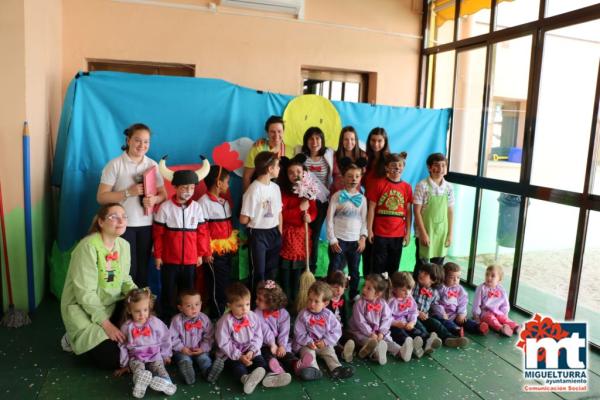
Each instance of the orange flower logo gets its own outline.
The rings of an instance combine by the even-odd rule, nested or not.
[[[560,323],[556,323],[549,317],[542,318],[542,316],[536,313],[532,320],[525,324],[525,328],[521,331],[519,339],[516,346],[521,348],[525,353],[526,349],[526,340],[532,338],[539,340],[545,338],[552,338],[558,341],[569,336],[571,333],[563,329]],[[544,347],[538,350],[537,358],[539,362],[544,361],[546,356]]]

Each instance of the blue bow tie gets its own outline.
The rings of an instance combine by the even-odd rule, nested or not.
[[[343,190],[340,195],[339,199],[339,203],[342,204],[348,201],[352,202],[357,208],[361,206],[362,200],[362,194],[358,193],[354,195],[350,195],[346,190]]]

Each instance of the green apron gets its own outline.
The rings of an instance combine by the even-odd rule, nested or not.
[[[440,195],[434,196],[432,187],[428,180],[430,194],[427,206],[422,212],[423,223],[430,240],[430,246],[426,246],[419,244],[419,257],[428,260],[437,257],[445,257],[447,253],[447,248],[445,244],[448,232],[448,197],[447,193]]]

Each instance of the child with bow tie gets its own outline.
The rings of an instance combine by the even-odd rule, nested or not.
[[[487,323],[491,329],[506,336],[510,336],[514,334],[518,334],[521,327],[507,316],[510,309],[507,293],[500,283],[503,277],[503,271],[501,267],[497,265],[489,265],[486,270],[485,282],[477,287],[473,303],[473,318],[477,321]]]
[[[171,321],[170,328],[174,361],[187,384],[193,384],[195,380],[194,362],[197,364],[200,374],[209,382],[214,383],[224,368],[224,359],[217,358],[213,364],[210,354],[214,341],[214,329],[209,317],[200,311],[202,303],[200,293],[194,289],[188,289],[179,292],[177,308],[181,312],[174,316]]]
[[[460,266],[454,262],[449,262],[444,265],[444,284],[440,286],[438,290],[440,297],[439,302],[432,307],[433,313],[433,317],[440,321],[449,331],[458,336],[464,336],[464,330],[470,333],[481,334],[486,335],[489,329],[487,322],[478,322],[467,318],[467,312],[468,296],[465,290],[460,284]]]

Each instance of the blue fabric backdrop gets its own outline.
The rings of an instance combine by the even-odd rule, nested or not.
[[[143,122],[151,127],[153,134],[148,156],[156,160],[169,153],[169,165],[197,163],[200,154],[210,157],[214,146],[245,136],[254,139],[264,136],[264,122],[269,115],[281,115],[292,96],[262,92],[214,79],[155,76],[108,72],[79,74],[71,83],[67,91],[60,124],[52,178],[53,185],[60,187],[60,197],[57,242],[60,250],[67,250],[85,234],[98,205],[95,198],[101,172],[107,162],[121,153],[120,147],[124,142],[123,130],[132,123]],[[438,110],[369,105],[361,103],[333,102],[341,117],[342,125],[353,125],[364,142],[369,132],[375,126],[383,126],[389,134],[391,151],[408,151],[408,159],[403,178],[413,185],[427,174],[425,159],[432,152],[445,152],[446,140],[450,109]],[[240,180],[236,178],[232,186],[233,198],[238,199]]]

